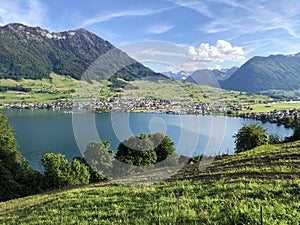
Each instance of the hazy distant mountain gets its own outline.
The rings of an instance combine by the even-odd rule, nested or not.
[[[226,69],[217,70],[217,69],[212,70],[214,74],[218,80],[225,80],[227,79],[234,73],[239,69],[239,67],[233,66],[232,68]]]
[[[300,88],[300,53],[293,55],[273,55],[266,57],[254,57],[249,60],[243,65],[231,76],[223,82],[221,84],[222,88],[233,90],[252,92],[257,92],[271,90],[296,90]]]
[[[163,72],[161,73],[169,77],[180,81],[184,81],[190,74],[190,73],[185,71],[175,72],[170,71],[166,72]]]
[[[205,69],[201,69],[203,70],[198,70],[192,73],[185,81],[186,82],[195,83],[195,84],[211,86],[212,87],[220,87],[218,79],[217,79],[213,70]]]
[[[233,67],[229,69],[220,69],[222,70],[212,69],[214,70],[206,69],[198,70],[189,75],[188,77],[184,79],[185,82],[189,82],[194,83],[201,85],[205,85],[215,87],[220,87],[220,86],[219,82],[227,79],[236,71],[238,70],[238,67]]]
[[[233,67],[229,69],[220,69],[222,70],[212,69],[214,70],[206,69],[198,70],[194,72],[189,72],[183,71],[177,72],[179,73],[168,71],[170,72],[163,72],[163,74],[168,76],[177,80],[189,82],[194,83],[199,83],[199,82],[203,84],[208,85],[203,81],[209,77],[206,76],[211,75],[213,75],[218,81],[227,79],[229,77],[236,71],[238,70],[238,67]]]
[[[50,72],[54,72],[60,75],[69,75],[79,80],[82,75],[91,64],[100,56],[107,54],[107,58],[103,57],[103,63],[98,68],[104,73],[108,74],[113,71],[113,76],[108,76],[110,80],[114,80],[116,84],[121,81],[115,78],[118,77],[128,81],[143,77],[156,76],[166,77],[151,70],[145,67],[131,58],[125,53],[115,47],[107,41],[84,29],[79,29],[71,31],[66,31],[57,33],[53,33],[38,27],[30,27],[20,24],[9,24],[0,28],[0,78],[14,78],[12,79],[26,78],[37,79],[49,77]]]

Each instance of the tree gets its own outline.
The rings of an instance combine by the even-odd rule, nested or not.
[[[172,155],[177,156],[176,151],[174,147],[174,142],[167,136],[159,132],[152,135],[150,135],[150,140],[153,142],[156,154],[157,154],[157,162],[161,162],[163,161]]]
[[[282,141],[280,141],[280,136],[277,134],[272,134],[270,135],[269,136],[269,143],[272,144],[278,144]]]
[[[64,155],[61,154],[47,153],[43,155],[42,160],[42,164],[45,170],[44,174],[45,174],[46,183],[47,187],[51,189],[54,188],[60,188],[68,185],[69,184],[70,174],[71,173],[70,168],[70,163],[66,160]]]
[[[21,182],[24,177],[23,176],[22,158],[21,154],[17,149],[18,145],[16,140],[13,135],[13,131],[6,118],[0,110],[0,201],[6,200],[22,196],[23,185]]]
[[[44,176],[39,172],[32,169],[28,163],[28,161],[22,157],[21,153],[18,150],[18,145],[16,140],[13,135],[13,130],[9,124],[6,117],[5,117],[0,110],[0,201],[11,199],[41,192],[43,189]]]
[[[89,168],[83,163],[78,159],[74,158],[71,164],[66,158],[65,160],[65,155],[59,154],[49,153],[45,153],[42,158],[42,163],[44,167],[45,171],[45,177],[46,187],[49,189],[57,188],[61,188],[67,186],[77,185],[84,184],[88,184],[90,177]]]
[[[110,146],[110,142],[104,141],[100,143],[98,142],[92,142],[88,144],[84,153],[84,160],[87,165],[89,165],[90,169],[91,179],[91,183],[98,182],[104,178],[104,171],[112,167],[112,162],[114,158],[114,152],[110,150],[109,151]]]
[[[76,185],[89,184],[90,178],[90,176],[89,167],[76,158],[74,158],[70,166],[71,167],[70,174],[69,185]]]
[[[116,154],[116,159],[120,161],[129,165],[142,166],[147,166],[155,164],[157,161],[157,155],[155,150],[154,145],[149,136],[145,134],[141,134],[140,137],[134,136],[130,137],[129,139],[124,141],[119,144],[118,150]]]
[[[142,166],[146,166],[155,164],[161,162],[166,162],[168,163],[163,165],[168,165],[172,164],[177,163],[178,156],[175,150],[173,141],[167,136],[159,132],[151,135],[141,134],[140,137],[133,136],[119,144],[118,150],[116,154],[116,159],[129,165]]]
[[[299,123],[296,127],[292,136],[288,137],[285,138],[284,142],[292,142],[300,140],[300,126]]]
[[[244,124],[242,128],[238,131],[238,133],[233,136],[235,139],[236,147],[235,149],[237,153],[246,151],[254,148],[261,145],[269,143],[268,142],[268,135],[265,129],[264,129],[260,126],[256,124],[251,124],[248,126]]]

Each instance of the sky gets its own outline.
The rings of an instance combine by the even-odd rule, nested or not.
[[[195,0],[91,0],[87,1],[65,0],[0,0],[0,27],[9,23],[22,23],[29,26],[37,26],[55,32],[84,28],[94,33],[125,51],[131,56],[157,71],[172,70],[177,71],[184,70],[191,71],[203,68],[222,69],[241,65],[254,56],[266,56],[274,54],[294,54],[300,52],[300,4],[299,0]]]

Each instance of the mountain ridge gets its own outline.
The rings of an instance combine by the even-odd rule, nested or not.
[[[259,92],[271,90],[296,90],[300,89],[300,53],[290,55],[284,55],[280,54],[276,55],[271,55],[266,57],[260,56],[256,56],[250,59],[245,63],[231,76],[227,79],[221,83],[221,87],[225,89],[258,93]]]
[[[125,65],[116,71],[112,75],[111,79],[117,87],[124,85],[116,77],[129,81],[145,77],[154,76],[158,76],[162,77],[164,75],[158,74],[129,57],[126,53],[115,47],[112,44],[93,33],[83,28],[73,30],[58,32],[50,32],[39,27],[31,27],[17,23],[13,23],[0,27],[0,78],[10,78],[14,79],[27,78],[33,79],[50,78],[49,74],[53,72],[60,75],[68,75],[76,79],[81,79],[83,74],[95,60],[109,51],[113,51],[116,56],[114,60],[118,60],[129,63]]]

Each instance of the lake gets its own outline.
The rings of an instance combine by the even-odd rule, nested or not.
[[[235,145],[233,135],[245,124],[257,123],[265,128],[269,134],[278,134],[281,138],[292,135],[293,130],[274,124],[246,119],[221,116],[205,115],[179,115],[144,113],[103,113],[99,114],[87,112],[80,112],[71,114],[67,114],[63,111],[55,110],[3,110],[3,113],[7,116],[10,123],[16,132],[15,136],[19,144],[19,149],[34,169],[41,170],[41,161],[42,155],[48,152],[59,153],[65,154],[69,160],[77,156],[82,156],[81,152],[83,152],[87,143],[94,141],[108,140],[111,144],[111,149],[115,151],[121,141],[128,138],[133,135],[139,135],[142,133],[153,133],[159,131],[166,134],[174,141],[176,150],[180,154],[189,156],[193,156],[203,153],[215,155],[213,154],[233,153]]]

